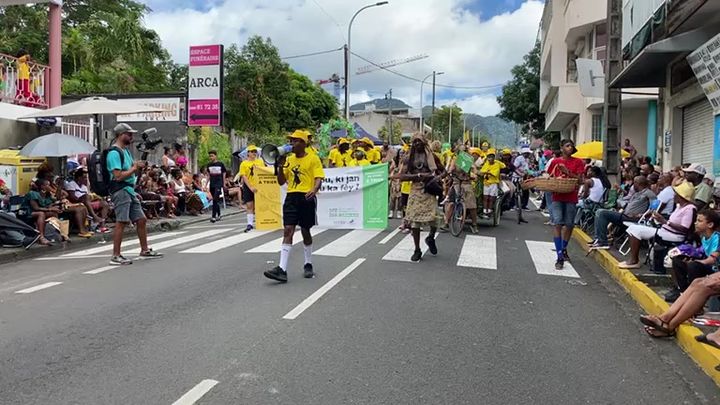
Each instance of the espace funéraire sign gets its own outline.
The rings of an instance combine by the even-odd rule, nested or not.
[[[187,108],[188,126],[218,126],[222,125],[223,63],[223,45],[209,45],[205,46],[190,46]]]

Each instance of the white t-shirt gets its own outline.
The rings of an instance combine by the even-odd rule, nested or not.
[[[657,198],[661,203],[666,205],[661,214],[665,215],[669,215],[673,212],[674,208],[674,200],[675,192],[671,186],[667,186],[658,193]]]
[[[72,194],[76,199],[80,199],[87,195],[89,191],[86,185],[80,185],[74,181],[65,181],[64,186],[65,191]]]

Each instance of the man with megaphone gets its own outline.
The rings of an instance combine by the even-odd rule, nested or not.
[[[324,175],[322,163],[316,154],[308,154],[306,150],[310,133],[304,130],[297,130],[288,136],[292,146],[292,152],[287,154],[279,153],[272,157],[278,182],[281,186],[287,184],[287,192],[283,206],[283,214],[284,234],[280,254],[280,265],[263,273],[266,277],[283,283],[287,282],[288,259],[292,248],[294,234],[297,226],[300,226],[303,239],[304,255],[304,278],[314,278],[314,273],[312,263],[312,237],[310,231],[311,227],[316,225],[317,193],[321,186]],[[266,149],[264,146],[263,155]]]

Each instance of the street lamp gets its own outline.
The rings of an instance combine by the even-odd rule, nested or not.
[[[421,83],[420,96],[420,132],[424,134],[424,127],[423,106],[423,102],[424,98],[423,93],[423,87],[426,80],[432,76],[442,75],[445,73],[443,72],[433,72],[424,78]],[[431,112],[434,113],[434,111]]]
[[[474,126],[473,127],[471,130],[473,142],[473,146],[477,146],[477,140],[475,138],[475,128],[476,128],[482,124],[478,124]]]
[[[388,1],[382,1],[374,4],[366,5],[368,6],[363,7],[356,12],[351,19],[348,28],[348,37],[347,44],[346,57],[345,88],[345,119],[349,121],[350,99],[349,101],[350,89],[350,78],[351,50],[351,33],[352,25],[355,19],[359,13],[366,9],[379,6],[385,5],[389,3]]]

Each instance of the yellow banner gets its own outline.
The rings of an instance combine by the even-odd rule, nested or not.
[[[261,230],[274,230],[282,228],[282,219],[281,188],[278,183],[275,175],[273,167],[255,167],[255,171],[257,192],[255,196],[256,229]]]

